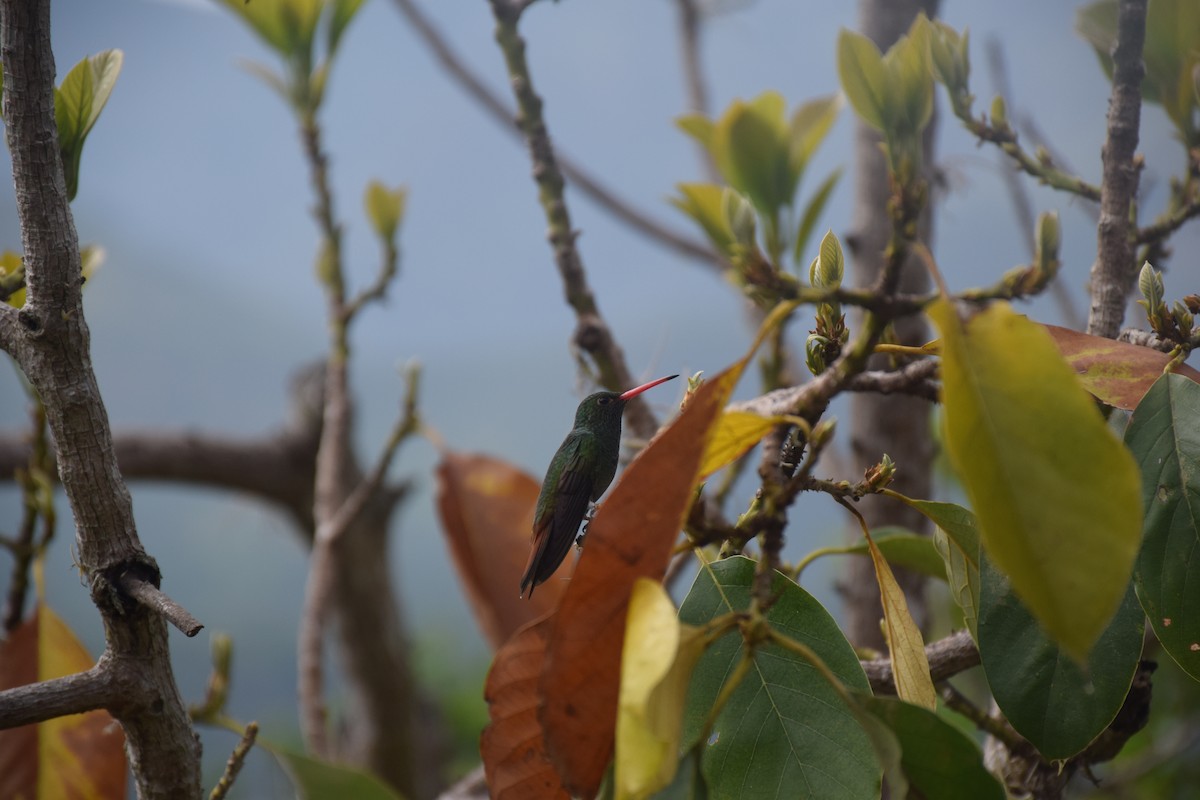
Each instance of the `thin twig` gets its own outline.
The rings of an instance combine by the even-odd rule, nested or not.
[[[1024,181],[1018,179],[1018,171],[1006,164],[1001,166],[1001,173],[1010,198],[1013,204],[1015,215],[1031,259],[1036,258],[1036,216]],[[1003,49],[998,38],[989,35],[984,44],[993,81],[1000,96],[1007,98],[1010,116],[1015,116],[1012,90],[1009,84],[1007,67]],[[1051,293],[1067,327],[1081,329],[1083,320],[1065,283],[1057,278],[1050,283]]]
[[[676,0],[679,13],[679,35],[683,65],[683,74],[688,96],[688,103],[691,113],[709,116],[709,95],[700,54],[700,37],[703,18],[696,0]],[[720,179],[712,156],[707,148],[697,142],[696,146],[703,170],[710,181],[716,183]]]
[[[883,394],[906,394],[937,402],[939,398],[940,386],[935,379],[939,371],[939,364],[936,359],[928,358],[912,362],[895,371],[876,370],[863,372],[850,378],[845,385],[846,391],[863,392],[873,392]]]
[[[255,742],[258,732],[258,723],[253,721],[247,724],[240,740],[232,752],[226,764],[223,774],[209,796],[209,800],[223,800],[231,789],[236,778],[243,766],[245,759]]]
[[[718,272],[724,272],[726,265],[718,253],[700,241],[675,231],[654,220],[651,213],[635,207],[569,157],[558,154],[558,166],[572,184],[604,210],[648,240],[672,250]],[[453,49],[446,38],[420,9],[415,0],[395,0],[402,14],[428,47],[446,72],[504,129],[519,136],[523,133],[515,114],[500,97],[491,90],[482,79],[468,68],[465,62]]]
[[[1135,222],[1131,218],[1130,210],[1136,196],[1140,171],[1140,161],[1134,158],[1139,136],[1141,101],[1141,85],[1145,72],[1142,55],[1144,46],[1147,0],[1120,0],[1118,7],[1117,34],[1113,52],[1113,73],[1106,139],[1102,150],[1103,172],[1097,258],[1091,270],[1091,307],[1087,330],[1089,334],[1113,338],[1119,333],[1124,316],[1126,301],[1137,274],[1133,236]]]
[[[153,584],[130,572],[125,572],[116,579],[116,584],[121,591],[164,618],[190,638],[196,636],[204,626],[185,609],[165,594]]]

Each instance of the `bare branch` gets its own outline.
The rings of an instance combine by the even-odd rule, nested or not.
[[[1128,328],[1121,331],[1117,338],[1118,340],[1168,353],[1174,352],[1177,346],[1174,342],[1163,339],[1153,332],[1132,328]]]
[[[1091,270],[1091,305],[1087,333],[1114,339],[1119,332],[1124,316],[1126,301],[1137,274],[1131,206],[1136,196],[1141,164],[1134,156],[1138,144],[1141,106],[1141,85],[1145,72],[1142,56],[1145,34],[1147,0],[1119,0],[1117,34],[1113,52],[1113,74],[1106,140],[1102,150],[1103,172],[1097,258]]]
[[[962,630],[940,640],[927,644],[925,649],[930,668],[931,677],[935,683],[951,677],[980,664],[979,652],[969,632]],[[883,658],[860,662],[874,692],[895,693],[894,677],[890,658]]]
[[[12,728],[107,707],[113,700],[116,693],[108,664],[103,662],[84,672],[0,691],[0,729]]]
[[[845,387],[848,391],[861,392],[873,392],[881,394],[908,394],[934,402],[938,401],[940,388],[935,379],[939,371],[939,362],[935,359],[929,358],[912,362],[897,370],[891,371],[876,370],[863,372],[849,379]]]
[[[572,184],[606,211],[647,239],[720,272],[727,266],[718,254],[702,242],[677,232],[654,220],[652,214],[643,209],[636,208],[570,158],[558,154],[558,166]],[[516,116],[503,100],[488,87],[482,78],[471,71],[450,45],[448,41],[417,6],[416,0],[394,0],[401,12],[448,74],[504,129],[519,136],[523,133]]]
[[[75,517],[78,560],[93,589],[93,598],[103,618],[109,656],[120,666],[114,675],[119,694],[109,706],[124,728],[128,751],[139,797],[191,798],[200,796],[200,748],[172,675],[166,627],[161,618],[136,606],[127,610],[109,581],[123,570],[135,567],[158,579],[158,567],[139,542],[129,494],[116,462],[108,420],[90,359],[90,336],[81,299],[81,269],[78,239],[69,205],[57,136],[49,0],[3,0],[0,4],[0,49],[4,62],[3,110],[21,230],[27,289],[26,303],[16,315],[17,334],[10,311],[0,309],[0,338],[44,402],[55,447],[59,474]]]

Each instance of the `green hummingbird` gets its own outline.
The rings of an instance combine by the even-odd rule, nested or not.
[[[568,553],[591,502],[597,500],[611,484],[618,466],[622,415],[626,402],[647,390],[679,376],[673,375],[649,382],[622,393],[602,391],[588,396],[578,405],[573,428],[551,460],[537,501],[533,526],[531,553],[520,586],[522,596],[531,596],[535,587],[552,576]]]

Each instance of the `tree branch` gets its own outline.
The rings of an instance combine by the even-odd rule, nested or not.
[[[560,154],[558,158],[559,168],[582,193],[590,198],[601,208],[648,240],[722,273],[727,266],[718,254],[702,242],[677,232],[654,220],[651,213],[635,207],[573,160]],[[479,76],[472,72],[454,51],[447,40],[417,6],[416,0],[395,0],[402,14],[429,48],[442,67],[494,120],[511,133],[522,135],[521,125],[516,116],[500,97],[494,93]],[[510,4],[502,3],[506,10]]]
[[[1091,269],[1091,307],[1087,330],[1089,334],[1113,338],[1118,335],[1124,316],[1126,301],[1137,274],[1134,239],[1135,229],[1131,216],[1131,206],[1136,196],[1141,164],[1134,156],[1138,144],[1141,104],[1141,85],[1145,72],[1142,54],[1144,44],[1147,0],[1119,0],[1117,35],[1113,53],[1113,74],[1106,140],[1102,150],[1103,170],[1097,258]]]
[[[65,716],[82,713],[109,706],[117,693],[111,674],[111,663],[102,659],[101,663],[84,672],[0,691],[0,730],[43,722]]]
[[[929,662],[931,676],[934,682],[942,681],[980,664],[979,652],[969,632],[964,629],[940,640],[925,645],[926,656]],[[895,693],[895,686],[891,660],[886,658],[860,662],[874,692]]]
[[[542,114],[542,101],[534,89],[525,56],[525,43],[518,31],[519,13],[501,0],[490,0],[496,24],[495,38],[503,54],[519,111],[518,121],[528,143],[534,178],[539,190],[539,199],[548,223],[548,235],[569,305],[575,310],[577,324],[572,343],[590,356],[599,373],[599,383],[612,391],[622,391],[634,384],[622,352],[601,314],[587,279],[575,241],[576,237],[564,194],[565,185]],[[636,436],[648,439],[657,431],[657,422],[645,401],[639,397],[629,402],[626,412],[629,426]]]
[[[159,568],[143,549],[137,535],[130,497],[116,463],[108,420],[90,360],[90,335],[82,308],[80,256],[57,141],[49,0],[4,0],[0,6],[0,48],[4,61],[3,109],[22,236],[27,293],[25,306],[16,314],[17,334],[7,310],[0,313],[0,337],[43,401],[55,445],[60,477],[75,517],[78,561],[92,588],[92,597],[102,616],[119,695],[110,708],[123,726],[139,797],[191,798],[200,796],[199,745],[172,675],[165,622],[137,604],[128,604],[111,579],[123,569],[140,569],[157,584]]]

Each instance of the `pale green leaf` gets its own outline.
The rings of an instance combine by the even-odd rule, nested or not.
[[[671,203],[690,217],[701,226],[716,250],[727,258],[732,255],[734,236],[724,213],[724,188],[714,184],[685,183],[676,185],[681,197],[669,199]]]
[[[882,55],[874,43],[861,34],[843,28],[839,33],[837,45],[838,74],[843,89],[851,105],[863,121],[876,130],[882,131],[891,124],[888,114],[888,79],[884,68]]]
[[[818,186],[802,213],[795,240],[793,257],[796,263],[803,263],[805,259],[805,251],[812,233],[821,217],[836,185],[842,174],[842,168],[838,167]]]

